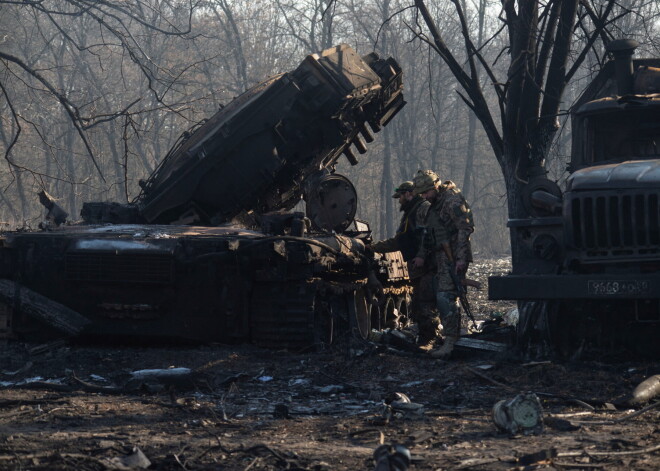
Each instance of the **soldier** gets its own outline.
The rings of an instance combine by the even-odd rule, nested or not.
[[[413,258],[424,255],[422,243],[424,224],[430,204],[420,196],[413,195],[414,185],[412,181],[405,181],[394,190],[393,198],[399,198],[400,208],[403,214],[395,236],[375,243],[370,246],[372,251],[380,253],[391,252],[400,250],[408,266],[409,276],[413,287],[412,300],[412,318],[418,324],[419,330],[418,342],[420,346],[430,348],[437,335],[438,324],[429,323],[431,318],[437,319],[437,314],[430,315],[435,309],[435,291],[433,285],[434,266],[430,265],[417,267],[412,263]]]
[[[415,194],[421,196],[431,203],[426,222],[426,234],[423,240],[423,246],[426,256],[435,258],[437,267],[436,280],[436,300],[443,326],[445,338],[442,347],[430,353],[435,358],[447,358],[451,353],[455,344],[459,337],[461,325],[458,292],[449,271],[453,269],[460,279],[464,278],[469,264],[473,260],[469,237],[474,230],[473,218],[469,205],[455,184],[450,181],[440,182],[438,175],[429,170],[419,171],[414,179]],[[425,258],[416,257],[413,263],[418,266],[425,264]]]

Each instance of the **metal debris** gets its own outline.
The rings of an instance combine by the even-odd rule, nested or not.
[[[660,374],[656,374],[648,378],[638,385],[633,391],[632,398],[629,402],[634,405],[641,404],[649,401],[660,394]]]
[[[375,471],[407,471],[411,461],[411,453],[405,446],[396,444],[397,445],[382,445],[375,449],[373,457],[375,464]]]
[[[502,352],[507,350],[508,345],[504,343],[491,341],[482,340],[473,338],[462,337],[457,340],[455,346],[464,348],[480,350],[485,351]]]
[[[525,435],[534,434],[540,434],[543,430],[543,411],[538,397],[533,393],[519,394],[511,400],[502,400],[496,403],[493,408],[492,415],[493,420],[499,429],[514,435],[521,433]]]
[[[418,418],[423,416],[425,411],[424,405],[412,402],[407,395],[403,393],[396,392],[389,395],[384,399],[382,415],[386,422],[389,422],[393,417],[400,418]]]
[[[145,469],[151,466],[151,462],[138,447],[134,447],[132,454],[119,457],[114,457],[107,460],[103,460],[103,464],[107,466],[108,469],[129,470],[138,468],[141,469]]]

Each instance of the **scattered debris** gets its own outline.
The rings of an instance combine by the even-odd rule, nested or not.
[[[15,371],[10,371],[4,370],[3,369],[2,374],[8,376],[14,376],[19,375],[26,372],[32,367],[33,363],[30,361],[28,361],[19,369]]]
[[[622,423],[631,419],[637,417],[657,408],[660,407],[660,400],[647,406],[639,410],[629,414],[623,416],[616,419],[605,421],[581,421],[578,423],[593,425],[612,425]]]
[[[642,404],[649,401],[660,394],[660,374],[656,374],[648,378],[638,385],[633,391],[632,398],[629,402],[634,405]]]
[[[273,411],[273,418],[278,419],[288,419],[290,418],[289,407],[284,404],[276,404]]]
[[[517,459],[517,463],[521,466],[542,465],[546,464],[548,465],[552,464],[552,460],[558,456],[557,450],[553,448],[552,448],[521,456]]]
[[[402,445],[394,444],[396,445],[380,445],[374,452],[373,457],[375,464],[374,471],[407,471],[411,461],[411,454],[409,450]]]
[[[56,330],[67,335],[74,336],[79,334],[91,323],[88,319],[64,305],[50,299],[14,281],[6,279],[0,279],[0,302],[10,306],[15,312],[20,313],[28,317],[45,323]]]
[[[131,372],[131,380],[149,380],[153,379],[162,380],[175,378],[178,379],[182,377],[188,377],[191,373],[191,369],[187,368],[179,367],[178,368],[156,369],[149,369],[139,370]]]
[[[411,402],[408,396],[403,393],[396,392],[389,395],[384,399],[382,416],[387,424],[393,417],[400,418],[419,418],[423,416],[425,411],[424,405],[417,403]]]
[[[194,372],[188,368],[178,367],[180,368],[154,369],[148,369],[135,371],[130,373],[130,377],[123,387],[128,390],[136,390],[141,388],[145,388],[152,392],[159,392],[164,387],[174,386],[183,389],[193,388],[196,385],[195,380],[200,374]]]
[[[484,340],[474,338],[466,337],[461,337],[456,341],[455,346],[470,349],[482,350],[484,351],[503,352],[508,349],[508,345],[504,343]]]
[[[525,435],[534,434],[540,434],[543,430],[543,411],[538,396],[532,393],[520,394],[510,400],[502,400],[496,403],[493,408],[492,415],[493,420],[499,429],[514,435],[521,433]]]
[[[46,343],[38,345],[29,349],[28,352],[31,355],[37,355],[55,350],[62,347],[66,344],[66,341],[62,339],[59,339]]]
[[[544,361],[533,361],[522,364],[521,366],[527,367],[543,365],[548,365],[552,364],[552,362],[548,360]]]
[[[518,325],[519,319],[519,312],[517,308],[515,308],[506,312],[502,317],[503,317],[503,321],[505,325],[514,327]]]
[[[145,469],[151,466],[151,462],[138,447],[134,447],[132,454],[119,457],[115,457],[102,461],[109,469],[124,470],[131,470],[136,468]]]
[[[560,418],[556,417],[549,416],[545,417],[543,421],[545,425],[555,430],[562,431],[576,431],[581,427],[578,425],[576,425],[565,419]]]
[[[343,391],[345,389],[344,386],[340,385],[326,385],[328,386],[318,387],[317,386],[317,390],[322,393],[335,393]]]
[[[473,374],[492,383],[493,384],[498,386],[502,388],[513,392],[517,392],[518,390],[508,385],[502,383],[493,379],[486,375],[474,369],[475,368],[466,367],[467,370]]]

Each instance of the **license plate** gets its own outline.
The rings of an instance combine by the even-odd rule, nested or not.
[[[649,293],[650,289],[649,282],[642,280],[618,280],[604,281],[588,280],[588,290],[589,294],[598,295],[635,295]]]

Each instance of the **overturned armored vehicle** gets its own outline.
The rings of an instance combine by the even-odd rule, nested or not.
[[[62,225],[38,232],[4,233],[0,242],[0,304],[6,332],[33,338],[54,330],[80,336],[152,337],[223,342],[251,341],[262,346],[295,348],[331,342],[338,326],[362,336],[399,313],[405,314],[409,302],[406,267],[399,256],[375,261],[366,259],[362,240],[369,235],[368,225],[355,220],[357,197],[353,185],[333,170],[342,154],[357,165],[354,149],[362,155],[373,136],[404,106],[401,69],[393,58],[381,59],[375,53],[362,57],[345,44],[308,56],[296,70],[270,79],[245,92],[196,128],[184,133],[148,180],[140,183],[142,191],[133,204],[97,202],[83,204],[83,224]],[[290,212],[303,197],[307,212]],[[380,293],[381,304],[372,304],[376,285]]]
[[[544,340],[564,356],[589,346],[600,352],[626,349],[657,357],[660,353],[660,193],[660,59],[631,59],[637,42],[617,39],[608,46],[616,59],[607,63],[578,101],[572,112],[572,148],[569,179],[563,194],[554,183],[542,177],[530,180],[525,196],[532,218],[509,220],[509,226],[525,244],[522,254],[514,263],[512,275],[489,278],[490,299],[518,299],[520,308],[519,339],[524,346],[531,340]]]

